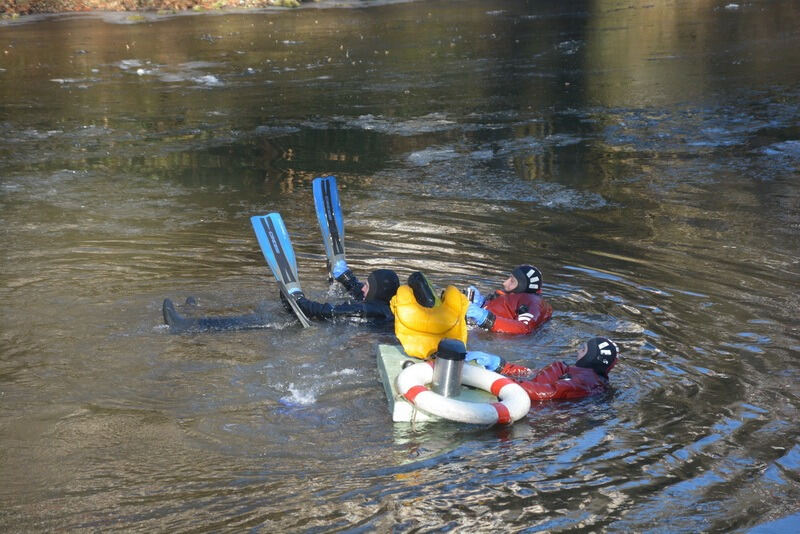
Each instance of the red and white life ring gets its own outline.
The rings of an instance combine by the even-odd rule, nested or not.
[[[480,424],[507,424],[515,422],[527,414],[530,408],[530,397],[520,385],[510,379],[481,367],[470,364],[464,364],[461,383],[487,391],[498,398],[499,402],[489,403],[469,402],[442,396],[425,386],[433,381],[433,361],[416,363],[402,370],[397,377],[398,390],[406,399],[420,410],[445,419],[458,422]]]

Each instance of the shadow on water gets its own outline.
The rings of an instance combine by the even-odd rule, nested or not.
[[[800,131],[798,127],[800,12],[793,1],[632,5],[609,1],[556,4],[445,1],[203,15],[71,15],[3,25],[0,34],[0,299],[0,422],[3,453],[0,525],[9,530],[335,530],[696,531],[795,530],[798,495],[798,288]],[[376,267],[425,272],[437,286],[496,288],[513,265],[534,262],[542,271],[554,319],[523,339],[471,330],[468,346],[535,367],[570,358],[581,341],[594,334],[612,336],[623,348],[609,394],[575,402],[534,404],[527,418],[508,428],[391,423],[375,364],[375,345],[395,342],[392,333],[337,322],[301,329],[284,312],[247,220],[253,214],[280,211],[293,238],[305,294],[320,301],[344,297],[329,288],[311,194],[312,178],[335,173],[345,212],[348,262],[361,278]],[[171,335],[161,321],[162,299],[171,297],[187,315],[263,314],[266,327],[247,331]]]

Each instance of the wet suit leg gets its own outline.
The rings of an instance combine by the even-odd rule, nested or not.
[[[162,308],[165,323],[170,326],[170,331],[178,333],[183,332],[197,332],[227,330],[238,330],[260,328],[268,325],[268,320],[265,314],[257,313],[226,317],[185,317],[179,314],[170,299],[165,299]]]

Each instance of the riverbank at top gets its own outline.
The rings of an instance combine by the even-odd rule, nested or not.
[[[165,13],[187,11],[208,11],[234,9],[255,9],[275,7],[299,7],[301,2],[297,0],[0,0],[0,17],[7,18],[17,17],[23,15],[69,12],[102,11],[152,11]],[[318,3],[313,1],[304,3]]]

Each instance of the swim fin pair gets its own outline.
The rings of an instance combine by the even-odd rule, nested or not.
[[[310,326],[310,322],[290,294],[301,290],[297,269],[296,258],[289,236],[282,218],[278,212],[273,212],[266,215],[251,216],[251,222],[263,254],[284,296],[304,328]],[[345,260],[344,235],[344,227],[335,176],[317,177],[312,182],[317,218],[321,231],[326,253],[329,272],[329,277],[333,278],[331,271],[337,260]]]

